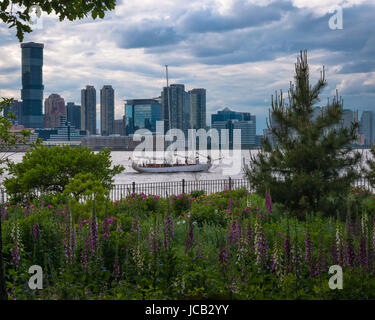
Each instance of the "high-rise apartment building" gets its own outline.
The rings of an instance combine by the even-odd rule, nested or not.
[[[197,88],[199,89],[193,89],[189,91],[190,103],[190,128],[195,129],[206,128],[206,90],[202,88]]]
[[[81,90],[81,129],[87,131],[89,135],[96,135],[96,90],[93,86],[87,85],[86,88]]]
[[[9,119],[12,124],[19,124],[21,123],[22,107],[23,104],[22,101],[14,100],[10,106],[5,106],[3,112],[4,117],[10,118]]]
[[[182,84],[173,84],[169,86],[169,90],[167,90],[167,87],[164,87],[161,94],[162,106],[162,118],[165,123],[165,128],[166,132],[170,128],[176,128],[184,130],[184,119],[185,97],[185,86]],[[170,126],[169,123],[169,118],[170,120]]]
[[[24,125],[25,128],[43,128],[43,116],[42,112],[43,104],[43,92],[44,88],[43,83],[43,51],[44,45],[40,43],[29,42],[29,43],[21,43],[22,55],[22,86],[21,95],[23,102],[22,112],[20,124]]]
[[[187,136],[188,130],[189,129],[191,128],[190,123],[190,93],[185,91],[184,94],[185,101],[184,102],[184,123],[183,130],[186,136]]]
[[[358,121],[358,111],[354,111],[349,109],[345,109],[343,110],[342,119],[342,123],[343,127],[350,129],[353,123],[357,123]]]
[[[61,125],[60,122],[61,116],[67,117],[66,116],[66,108],[64,99],[59,95],[57,94],[51,94],[45,101],[44,127],[45,128],[54,128]]]
[[[81,106],[79,105],[77,105],[73,102],[68,102],[66,107],[67,111],[67,121],[71,123],[71,125],[78,129],[82,128],[81,127]]]
[[[359,129],[359,133],[363,135],[364,139],[364,145],[369,146],[373,145],[374,143],[374,136],[375,132],[374,131],[375,126],[375,121],[374,112],[369,110],[366,110],[362,112],[360,124]]]
[[[124,115],[122,119],[114,120],[114,131],[113,133],[118,135],[125,136],[125,128],[126,118]]]
[[[100,113],[101,135],[105,136],[113,134],[114,130],[114,114],[115,110],[114,105],[114,90],[111,85],[104,85],[100,92]]]

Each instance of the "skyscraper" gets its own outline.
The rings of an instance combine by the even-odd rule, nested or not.
[[[86,88],[81,90],[81,129],[88,131],[88,135],[96,135],[96,91],[94,86],[87,85]]]
[[[10,106],[6,106],[5,105],[3,114],[5,118],[6,117],[10,118],[10,117],[12,113],[12,119],[10,119],[11,123],[14,124],[21,124],[22,106],[23,105],[22,101],[14,100]]]
[[[199,89],[193,89],[189,91],[190,101],[190,126],[193,130],[194,129],[206,128],[206,90],[202,88],[197,88]]]
[[[349,109],[345,109],[343,110],[342,119],[342,124],[344,128],[350,129],[353,123],[359,122],[358,121],[358,111],[353,111]]]
[[[362,112],[360,124],[359,131],[364,137],[364,144],[367,146],[371,146],[374,142],[374,125],[375,119],[374,114],[371,110],[366,110]]]
[[[211,114],[211,124],[212,128],[218,130],[219,136],[221,139],[221,129],[228,129],[229,133],[229,148],[233,148],[233,129],[241,129],[241,146],[246,149],[251,147],[255,147],[256,143],[256,116],[252,115],[248,112],[237,112],[233,111],[228,108],[224,108],[223,110],[217,112],[217,114]]]
[[[114,120],[114,131],[113,133],[118,135],[125,136],[125,130],[126,116],[122,116],[124,117],[122,119]]]
[[[77,105],[73,102],[68,102],[66,107],[67,111],[67,121],[71,123],[71,125],[78,129],[82,128],[81,127],[81,106]]]
[[[101,134],[102,136],[110,135],[114,133],[114,90],[111,85],[104,85],[100,92],[100,106]]]
[[[62,116],[66,116],[66,111],[65,102],[63,98],[59,95],[57,94],[51,94],[45,101],[44,127],[47,128],[54,128],[61,125],[60,121],[60,117]]]
[[[183,130],[184,128],[184,118],[185,96],[185,86],[182,84],[173,84],[169,86],[169,98],[168,93],[167,87],[164,87],[161,95],[162,99],[162,118],[165,122],[165,129],[167,130],[170,128],[177,128]],[[171,124],[169,128],[169,115]]]
[[[157,100],[151,99],[133,99],[131,100],[127,100],[125,106],[125,126],[126,135],[132,134],[139,129],[147,129],[152,132],[156,132],[156,121],[162,121],[162,108],[160,104]]]
[[[184,130],[186,137],[189,129],[191,128],[190,123],[190,96],[189,92],[184,91],[184,100],[185,98],[184,105]]]
[[[42,113],[43,103],[43,89],[44,91],[42,70],[43,68],[43,51],[44,45],[40,43],[29,42],[29,43],[21,43],[22,55],[22,85],[21,96],[23,103],[21,119],[20,124],[23,124],[27,128],[43,128],[43,117]]]

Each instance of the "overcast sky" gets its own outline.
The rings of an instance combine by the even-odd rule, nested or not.
[[[77,22],[59,22],[56,17],[43,15],[43,28],[25,36],[25,42],[31,41],[44,43],[44,97],[57,92],[68,102],[73,101],[80,104],[80,90],[88,84],[96,86],[99,103],[99,90],[103,85],[110,84],[115,88],[116,108],[116,119],[124,114],[124,99],[157,97],[165,83],[165,64],[169,65],[170,83],[184,83],[187,90],[198,87],[207,88],[207,113],[210,120],[210,114],[225,107],[238,111],[247,111],[257,116],[257,132],[261,133],[266,124],[272,94],[277,90],[287,90],[294,73],[294,66],[299,50],[308,49],[311,77],[315,82],[324,64],[327,71],[328,86],[322,97],[322,104],[338,90],[343,97],[345,107],[360,110],[375,109],[375,0],[287,0],[283,1],[255,0],[128,0],[118,2],[117,7],[102,20],[85,19]],[[21,50],[13,29],[9,29],[2,23],[0,27],[0,96],[20,98],[21,78]],[[335,13],[330,11],[335,4],[343,7],[343,30],[332,30],[329,26],[329,20]]]

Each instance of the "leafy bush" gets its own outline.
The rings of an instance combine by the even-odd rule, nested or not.
[[[7,177],[4,182],[7,192],[12,198],[14,202],[25,201],[30,200],[36,197],[35,190],[44,194],[51,194],[62,193],[72,177],[73,178],[78,174],[85,174],[89,173],[95,176],[95,180],[99,180],[105,189],[110,189],[114,176],[124,170],[123,166],[117,165],[111,168],[110,151],[105,148],[96,153],[86,147],[81,147],[59,146],[49,147],[38,144],[23,156],[22,162],[16,164],[12,163],[9,167],[10,177]]]

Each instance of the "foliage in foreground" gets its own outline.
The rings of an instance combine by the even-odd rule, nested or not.
[[[72,148],[69,145],[49,147],[40,144],[35,146],[23,156],[22,162],[9,164],[9,172],[10,176],[5,179],[4,183],[7,193],[11,196],[13,201],[23,201],[34,198],[36,190],[44,194],[54,194],[64,192],[65,188],[77,174],[78,181],[83,179],[85,174],[90,174],[92,180],[103,187],[108,190],[112,186],[114,176],[124,170],[124,166],[116,165],[111,168],[111,158],[109,149],[103,149],[96,153],[87,147],[80,146]],[[74,192],[75,197],[79,196],[79,189]],[[87,188],[87,185],[82,191]]]
[[[79,0],[66,0],[62,1],[58,0],[38,0],[34,1],[14,0],[5,0],[0,2],[0,20],[9,26],[9,28],[16,28],[17,32],[16,34],[19,41],[23,42],[24,34],[32,32],[32,28],[30,26],[31,14],[36,10],[37,18],[42,18],[41,16],[42,12],[48,14],[54,13],[58,16],[60,21],[67,20],[73,21],[77,19],[82,19],[90,14],[93,19],[100,18],[104,18],[106,11],[113,10],[116,4],[116,0],[109,0],[101,1],[87,0],[83,1]]]
[[[9,166],[10,162],[9,158],[10,154],[9,151],[15,149],[18,144],[24,144],[28,143],[28,137],[30,136],[31,132],[27,130],[22,130],[18,133],[11,132],[12,122],[15,118],[15,115],[11,109],[13,103],[13,99],[6,98],[2,98],[0,102],[0,148],[1,153],[0,158],[0,174],[3,174],[6,169],[6,166]],[[5,287],[4,273],[3,266],[2,243],[2,226],[1,215],[0,217],[0,300],[3,300],[7,298]],[[8,108],[8,115],[6,116],[1,115],[4,112],[5,108]]]
[[[375,246],[374,195],[360,188],[353,188],[347,204],[348,212],[341,217],[328,218],[308,214],[304,222],[286,217],[278,204],[265,203],[263,199],[244,190],[226,191],[208,196],[200,195],[175,195],[166,200],[155,196],[139,194],[131,194],[121,201],[107,203],[99,209],[94,202],[92,206],[76,202],[73,209],[71,203],[58,207],[36,202],[25,207],[10,204],[1,211],[4,222],[4,247],[7,287],[9,299],[197,299],[212,298],[245,299],[354,299],[375,298]],[[336,264],[342,265],[344,272],[344,290],[330,290],[328,286],[328,267]],[[44,273],[44,290],[30,290],[28,286],[28,268],[35,264],[42,266]]]

